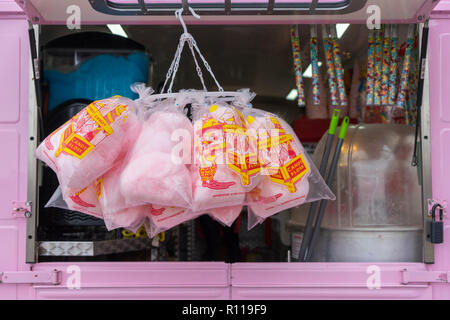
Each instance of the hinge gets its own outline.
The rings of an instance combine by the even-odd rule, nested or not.
[[[57,285],[61,283],[61,271],[55,270],[49,271],[29,271],[7,272],[0,272],[0,283],[11,284],[48,284]]]
[[[450,278],[450,271],[428,271],[424,270],[420,271],[415,270],[413,271],[405,269],[402,272],[402,284],[407,285],[407,284],[430,283],[448,283]]]
[[[30,201],[23,202],[13,201],[12,206],[12,213],[11,213],[13,217],[23,217],[27,218],[31,217],[32,212],[31,205],[32,207],[32,202]]]

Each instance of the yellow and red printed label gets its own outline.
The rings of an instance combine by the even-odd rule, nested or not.
[[[75,193],[74,195],[77,196],[81,195],[83,192],[87,190],[87,187],[84,188]]]
[[[211,165],[213,166],[203,168],[201,167],[199,168],[199,172],[201,179],[202,182],[209,181],[213,180],[213,178],[217,170],[217,166],[215,165]]]
[[[247,154],[243,155],[235,153],[236,152],[228,151],[227,154],[227,166],[241,176],[243,185],[250,185],[250,177],[251,177],[257,174],[261,171],[261,166],[259,162],[258,157],[256,153]]]
[[[236,124],[224,124],[222,127],[224,132],[239,133],[240,133],[244,134],[246,130],[245,128]]]
[[[285,166],[286,171],[289,177],[289,178],[293,179],[299,176],[302,176],[307,172],[308,168],[306,164],[302,155],[299,155],[288,163]]]
[[[92,104],[91,104],[85,108],[87,112],[94,121],[102,128],[106,135],[111,135],[114,131],[107,121],[101,114],[99,110]]]
[[[59,155],[63,150],[64,146],[64,142],[70,137],[73,132],[73,123],[70,123],[68,127],[64,130],[62,134],[61,134],[59,146],[55,152],[55,157],[58,157]]]
[[[60,144],[58,148],[55,153],[55,157],[59,156],[62,151],[70,155],[77,157],[78,159],[82,159],[94,146],[88,141],[73,131],[73,124],[71,123],[64,131],[61,137]]]
[[[304,176],[310,171],[309,167],[304,159],[303,155],[300,154],[286,164],[282,166],[273,174],[269,175],[270,180],[276,183],[281,184],[286,186],[289,192],[294,193],[296,192],[295,184]]]
[[[96,180],[95,185],[96,190],[96,194],[99,200],[101,198],[103,189],[103,178],[100,178]]]
[[[258,141],[258,148],[261,149],[269,149],[267,148],[273,147],[293,141],[294,141],[292,135],[288,134],[284,134],[279,136],[280,137],[273,139],[275,138],[270,137],[266,139]]]
[[[61,135],[59,145],[55,153],[55,157],[58,157],[62,152],[80,159],[84,158],[95,146],[91,141],[93,136],[95,137],[98,133],[103,132],[107,136],[112,134],[114,130],[110,125],[127,110],[128,106],[126,105],[119,105],[111,110],[103,117],[99,110],[107,105],[99,101],[95,101],[87,106],[81,115],[76,115],[69,120],[69,125],[66,127]],[[90,118],[99,126],[89,132],[89,137],[85,134],[81,135],[79,130],[75,131],[74,128],[74,122],[81,117],[82,118]],[[63,126],[54,131],[50,136],[55,134]],[[49,143],[48,149],[51,150],[53,146]],[[126,121],[127,114],[124,117],[124,121]],[[99,140],[95,143],[98,144]]]

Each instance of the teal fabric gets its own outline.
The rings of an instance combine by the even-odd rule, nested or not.
[[[78,69],[68,74],[65,74],[55,70],[44,70],[44,76],[49,85],[49,104],[48,109],[51,110],[60,104],[70,99],[81,98],[92,100],[104,99],[114,95],[119,95],[133,99],[139,97],[130,90],[130,85],[136,82],[147,82],[149,59],[145,53],[137,52],[125,57],[106,54],[97,56],[82,63]]]

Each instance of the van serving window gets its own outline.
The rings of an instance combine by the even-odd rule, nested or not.
[[[354,12],[363,8],[368,0],[191,0],[188,4],[202,15],[241,15],[264,14],[279,15],[318,14],[335,15]],[[173,11],[187,6],[188,0],[171,0],[167,1],[155,0],[90,0],[92,6],[96,11],[107,14],[112,15],[173,15]]]

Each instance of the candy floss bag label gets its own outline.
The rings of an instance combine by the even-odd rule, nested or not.
[[[114,165],[118,158],[123,157],[127,147],[139,131],[140,125],[135,114],[132,100],[118,96],[93,102],[48,136],[38,148],[36,152],[37,157],[48,164],[57,174],[62,186],[81,189],[96,179]]]

